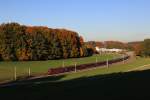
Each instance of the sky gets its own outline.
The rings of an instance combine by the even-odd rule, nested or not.
[[[83,36],[86,42],[87,41],[102,41],[111,40],[127,42],[132,41],[138,41],[142,40],[146,38],[150,38],[150,0],[0,0],[0,23],[15,22],[26,25],[41,26],[47,26],[51,28],[63,28],[75,31],[79,33],[79,35]]]

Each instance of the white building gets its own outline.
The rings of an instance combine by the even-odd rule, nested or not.
[[[123,49],[119,49],[115,48],[111,49],[103,48],[95,47],[97,52],[101,53],[106,52],[113,52],[118,53],[123,51]]]

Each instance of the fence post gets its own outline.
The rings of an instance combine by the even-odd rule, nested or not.
[[[16,67],[14,67],[14,80],[18,79],[17,78],[16,71]]]
[[[107,69],[109,66],[109,62],[107,58],[106,65],[107,63]]]
[[[125,57],[123,53],[123,65],[125,62]]]
[[[30,78],[31,73],[30,66],[28,69],[28,75]]]
[[[97,56],[96,59],[96,64],[98,61],[97,60]]]
[[[62,63],[62,67],[64,67],[64,60]]]
[[[76,66],[76,61],[75,64],[75,73],[77,71]]]

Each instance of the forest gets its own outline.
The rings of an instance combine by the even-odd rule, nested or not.
[[[14,23],[4,23],[0,25],[0,60],[7,61],[31,61],[42,60],[61,59],[71,58],[82,57],[91,56],[93,53],[93,49],[92,49],[86,45],[85,45],[83,37],[81,36],[76,32],[64,29],[54,29],[43,26],[30,26],[22,25],[12,22]]]
[[[0,25],[0,60],[3,61],[33,61],[42,60],[61,59],[72,58],[85,57],[93,55],[96,51],[95,52],[95,47],[97,46],[101,48],[117,48],[135,51],[135,54],[141,56],[150,56],[150,39],[146,39],[143,41],[138,41],[126,43],[118,41],[106,41],[102,42],[96,41],[92,41],[84,42],[84,38],[81,36],[76,32],[65,29],[54,29],[43,26],[31,26],[21,25],[17,23],[13,22],[14,23],[4,23]]]

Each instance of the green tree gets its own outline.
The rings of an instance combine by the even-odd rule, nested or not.
[[[143,55],[146,56],[150,56],[150,39],[145,39],[143,43]]]

